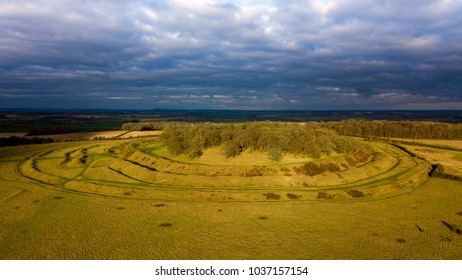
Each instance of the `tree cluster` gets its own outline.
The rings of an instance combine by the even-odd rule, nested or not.
[[[122,130],[135,131],[156,131],[163,130],[165,123],[161,122],[127,122],[122,125]]]
[[[45,135],[62,134],[79,132],[79,130],[74,128],[68,127],[54,127],[52,128],[43,128],[30,130],[26,135],[27,136]]]
[[[280,160],[284,152],[309,156],[315,158],[319,158],[322,154],[341,153],[347,153],[356,149],[357,145],[354,141],[346,137],[337,135],[334,131],[324,128],[318,123],[309,123],[305,124],[272,122],[249,122],[237,124],[182,124],[178,123],[165,126],[161,139],[172,154],[186,154],[191,158],[201,156],[204,149],[215,146],[222,146],[224,155],[228,158],[236,156],[245,151],[259,151],[268,152],[269,157],[275,161]]]
[[[338,134],[343,135],[362,137],[374,137],[397,138],[428,139],[440,139],[455,140],[462,139],[462,124],[453,124],[434,122],[412,121],[384,121],[348,120],[338,122],[329,122],[323,123],[323,127],[335,130]]]
[[[10,137],[4,138],[0,138],[0,147],[17,146],[21,145],[38,144],[50,143],[54,142],[54,140],[50,138],[26,138],[22,137],[12,136]]]

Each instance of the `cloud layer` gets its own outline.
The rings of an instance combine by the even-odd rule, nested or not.
[[[462,109],[462,0],[375,0],[217,1],[196,0],[144,1],[17,0],[0,2],[0,107],[109,108],[147,109],[154,108],[299,109]]]

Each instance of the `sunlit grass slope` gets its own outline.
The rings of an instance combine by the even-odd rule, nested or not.
[[[207,150],[201,158],[192,159],[170,155],[156,138],[138,140],[111,140],[72,142],[0,148],[0,258],[5,259],[458,259],[462,258],[462,183],[452,180],[428,178],[431,164],[387,143],[365,141],[367,154],[334,154],[317,159],[286,154],[281,161],[274,162],[258,152],[246,153],[228,160],[216,149]]]

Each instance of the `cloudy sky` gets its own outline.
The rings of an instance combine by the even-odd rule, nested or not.
[[[159,1],[91,0],[0,0],[0,108],[66,108],[151,109],[155,108],[252,109],[462,109],[462,0],[256,0],[183,0]]]

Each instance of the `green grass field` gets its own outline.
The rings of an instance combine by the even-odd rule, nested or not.
[[[287,154],[278,162],[270,161],[264,153],[248,152],[228,160],[215,148],[206,151],[202,157],[191,160],[186,157],[170,155],[155,136],[150,138],[70,142],[0,148],[0,259],[462,259],[462,182],[428,177],[432,164],[384,142],[363,141],[368,148],[369,158],[364,161],[352,162],[347,160],[351,154],[335,155],[315,160]],[[338,165],[339,171],[327,171],[311,176],[297,172],[302,165],[309,162]],[[454,152],[441,149],[440,153],[447,153],[455,165],[462,166],[460,159]]]

